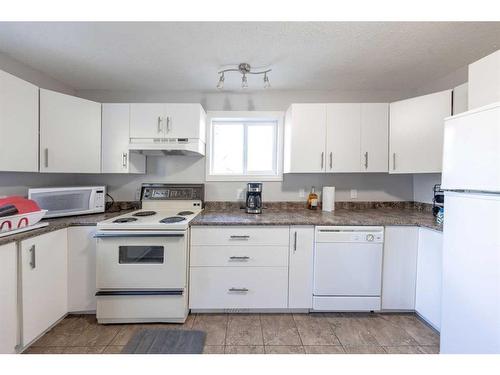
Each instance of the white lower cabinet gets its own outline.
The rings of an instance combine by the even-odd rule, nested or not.
[[[440,331],[441,313],[442,268],[442,245],[443,237],[442,233],[429,229],[419,227],[418,252],[416,286],[415,309],[417,313],[436,329]]]
[[[20,243],[21,284],[22,328],[21,343],[23,347],[29,344],[49,328],[67,313],[68,292],[67,269],[68,262],[67,255],[67,229],[59,230],[25,240]]]
[[[415,310],[415,305],[416,276],[419,227],[390,226],[385,228],[385,233],[382,286],[382,310]]]
[[[288,307],[291,309],[312,309],[313,268],[314,244],[314,226],[290,226],[290,234],[288,288]]]
[[[76,226],[68,228],[68,311],[73,313],[76,312],[92,312],[96,310],[96,299],[95,295],[96,289],[96,239],[93,237],[96,231],[96,226]]]
[[[6,245],[0,246],[0,354],[12,354],[16,352],[16,346],[18,343],[18,326],[17,303],[17,248],[16,243],[11,243]]]
[[[189,307],[194,310],[247,309],[285,309],[288,305],[288,276],[289,227],[257,226],[191,227],[190,280],[190,294]]]

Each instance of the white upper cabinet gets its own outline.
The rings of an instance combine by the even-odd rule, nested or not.
[[[134,152],[130,153],[128,149],[129,143],[130,104],[107,103],[102,104],[102,173],[146,173],[146,157],[139,153]]]
[[[38,172],[38,87],[5,72],[0,71],[0,171]]]
[[[285,125],[285,173],[290,173],[387,172],[388,166],[387,158],[388,148],[388,103],[331,103],[329,104],[294,104],[287,110]]]
[[[356,172],[360,170],[360,152],[361,130],[361,103],[334,103],[332,104],[327,104],[327,126],[326,133],[327,137],[326,151],[327,161],[326,172]]]
[[[100,173],[101,169],[101,104],[95,102],[40,88],[40,172],[83,173]]]
[[[361,103],[361,172],[388,172],[388,158],[389,128],[389,105],[386,103]]]
[[[440,92],[396,102],[390,104],[390,168],[389,173],[441,173],[442,165],[443,139],[444,129],[444,119],[451,115],[452,95],[452,89]]]
[[[320,173],[326,170],[325,150],[326,144],[325,140],[326,132],[326,104],[292,104],[286,113],[285,126],[284,167],[284,173]]]
[[[154,139],[165,138],[182,138],[199,139],[205,143],[206,114],[201,105],[197,103],[183,103],[177,104],[155,103],[134,103],[130,105],[130,138]]]
[[[469,85],[468,92],[468,108],[469,110],[484,106],[496,102],[500,102],[500,50],[499,50],[469,65],[468,74]]]

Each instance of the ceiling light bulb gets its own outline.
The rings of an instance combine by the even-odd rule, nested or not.
[[[266,89],[271,87],[268,76],[267,77],[267,73],[265,73],[264,76],[264,88]]]
[[[248,88],[248,84],[246,74],[243,74],[242,78],[242,82],[241,86],[243,89]]]
[[[219,81],[217,85],[217,89],[221,90],[222,88],[223,90],[224,84],[224,74],[223,72],[220,76]]]

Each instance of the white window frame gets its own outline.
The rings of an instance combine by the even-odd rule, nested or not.
[[[284,112],[276,111],[209,111],[207,114],[207,125],[206,164],[206,181],[283,181],[283,134]],[[211,172],[212,156],[213,122],[232,121],[242,122],[263,121],[276,122],[277,126],[275,155],[276,171],[276,175],[248,174],[229,175],[213,174]]]

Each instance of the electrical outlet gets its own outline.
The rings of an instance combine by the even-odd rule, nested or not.
[[[301,198],[305,198],[305,189],[300,189],[299,192],[299,197]]]
[[[357,189],[351,189],[350,191],[350,195],[351,199],[357,199]]]
[[[243,198],[243,194],[244,190],[243,188],[239,188],[237,189],[236,198],[238,200],[242,200]]]

